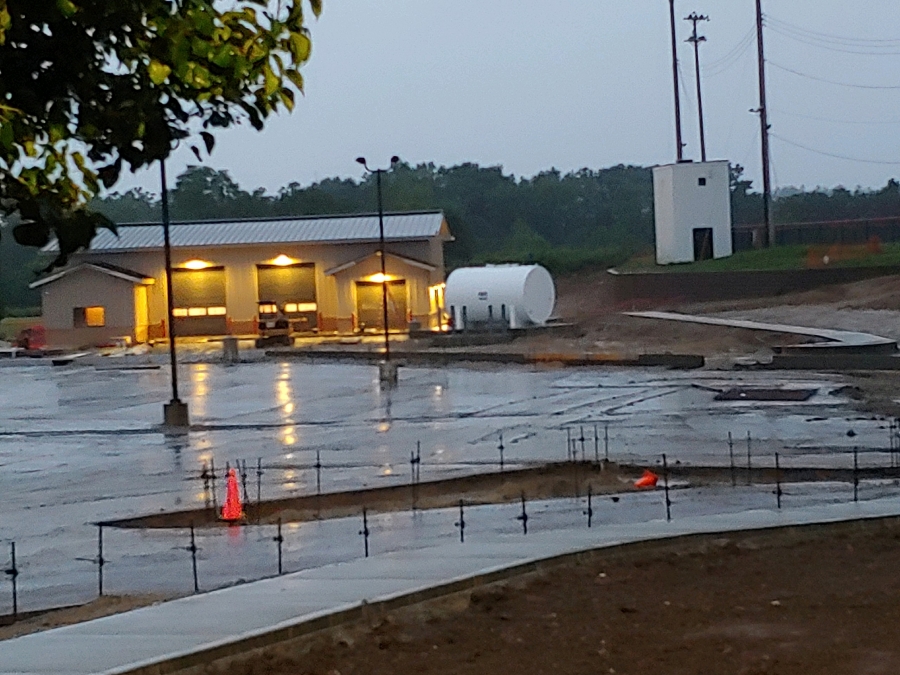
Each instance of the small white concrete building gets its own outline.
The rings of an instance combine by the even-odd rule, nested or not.
[[[656,260],[658,264],[684,263],[707,259],[728,257],[733,254],[730,191],[730,165],[727,160],[707,162],[685,162],[654,167],[654,188],[656,249]]]

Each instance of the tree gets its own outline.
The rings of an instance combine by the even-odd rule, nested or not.
[[[318,16],[322,0],[282,0],[274,10],[268,0],[230,0],[227,10],[213,0],[0,0],[0,213],[17,223],[12,232],[17,243],[39,248],[56,236],[61,250],[55,264],[65,264],[68,255],[89,244],[98,227],[115,227],[108,218],[85,207],[102,186],[114,186],[124,165],[133,171],[166,158],[177,143],[198,129],[207,152],[211,152],[215,141],[212,131],[246,121],[259,130],[271,113],[294,107],[294,90],[302,91],[303,80],[298,68],[310,57],[311,42],[303,20],[305,3]]]

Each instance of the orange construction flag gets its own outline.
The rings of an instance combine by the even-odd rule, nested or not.
[[[647,469],[639,479],[634,484],[635,487],[641,489],[655,488],[658,482],[659,478],[655,473]]]

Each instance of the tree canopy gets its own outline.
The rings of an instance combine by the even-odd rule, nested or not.
[[[73,252],[89,244],[98,227],[114,227],[110,220],[84,206],[103,188],[113,187],[125,165],[132,171],[167,157],[178,142],[187,140],[195,129],[207,153],[213,149],[215,131],[244,121],[261,130],[267,117],[280,109],[292,110],[296,91],[302,91],[303,81],[299,68],[309,59],[311,47],[304,11],[306,5],[318,16],[322,0],[282,0],[276,5],[265,0],[232,0],[227,4],[210,0],[0,0],[0,212],[16,224],[11,231],[18,244],[39,247],[55,236],[60,244],[59,265]]]

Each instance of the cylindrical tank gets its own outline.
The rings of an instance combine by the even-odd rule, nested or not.
[[[554,309],[556,297],[554,282],[549,272],[540,265],[489,265],[482,267],[459,268],[453,271],[447,279],[445,294],[445,309],[450,316],[456,330],[470,328],[479,323],[503,322],[511,328],[518,328],[530,325],[542,325],[549,319]]]

